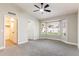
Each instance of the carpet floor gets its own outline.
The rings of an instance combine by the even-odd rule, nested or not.
[[[0,50],[0,56],[79,56],[79,51],[77,47],[72,45],[69,45],[59,41],[51,40],[46,40],[48,39],[43,40],[39,39],[41,40],[28,41],[30,42],[26,43],[16,46],[8,48],[7,48]]]

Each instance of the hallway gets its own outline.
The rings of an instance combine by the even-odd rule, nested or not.
[[[0,55],[5,56],[74,56],[72,55],[77,56],[78,55],[79,57],[79,51],[76,46],[69,45],[62,42],[57,41],[53,40],[49,40],[45,39],[47,40],[41,40],[29,41],[28,43],[22,44],[21,45],[8,48],[7,48],[0,50]]]

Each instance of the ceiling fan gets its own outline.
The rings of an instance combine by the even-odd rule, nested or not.
[[[44,3],[40,3],[41,5],[41,7],[40,7],[36,5],[33,5],[37,8],[39,9],[37,10],[32,11],[35,12],[39,11],[43,13],[44,11],[47,12],[51,12],[51,10],[47,10],[47,7],[49,7],[49,4],[44,5]]]

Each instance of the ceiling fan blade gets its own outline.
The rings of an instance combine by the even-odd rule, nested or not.
[[[43,10],[47,12],[51,12],[51,10]]]
[[[36,12],[40,10],[35,10],[32,12]]]
[[[46,7],[43,8],[46,8],[50,6],[48,4],[44,6]]]
[[[41,8],[43,8],[43,3],[41,3]]]
[[[41,8],[36,5],[33,5],[36,7],[40,9]]]

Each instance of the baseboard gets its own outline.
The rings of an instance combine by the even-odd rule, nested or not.
[[[76,43],[68,42],[63,40],[57,39],[52,39],[50,40],[55,40],[63,42],[67,44],[78,46]],[[48,37],[47,39],[49,39]],[[41,39],[42,39],[42,38],[41,37]],[[44,38],[43,37],[43,39],[44,39]]]
[[[21,44],[29,42],[27,41],[21,41],[23,42],[18,42],[18,44]]]
[[[40,40],[38,39],[27,39],[30,40]]]
[[[3,45],[1,48],[0,46],[0,50],[5,48]]]
[[[67,44],[78,46],[77,45],[76,43],[68,42],[63,40],[59,40]]]

